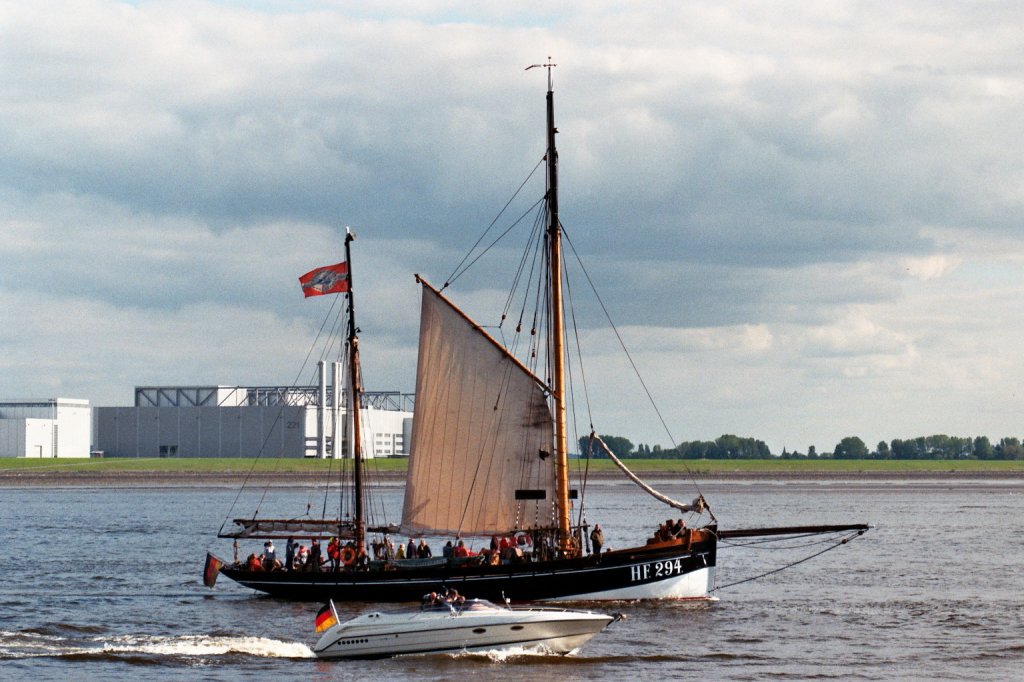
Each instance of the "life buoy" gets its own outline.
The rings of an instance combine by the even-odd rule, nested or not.
[[[343,564],[347,566],[351,566],[354,562],[356,558],[356,554],[354,550],[350,547],[346,547],[341,550],[340,558]]]

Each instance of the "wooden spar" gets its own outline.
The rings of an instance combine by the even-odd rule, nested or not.
[[[720,539],[727,538],[761,537],[765,536],[784,535],[818,534],[823,533],[851,531],[865,532],[871,527],[867,524],[849,524],[847,525],[826,525],[744,529],[722,530],[716,532]]]
[[[553,93],[551,73],[552,64],[548,64],[547,123],[548,213],[548,236],[550,255],[551,354],[553,400],[555,411],[555,466],[559,537],[559,548],[565,552],[571,545],[568,468],[568,443],[565,392],[564,325],[562,296],[561,235],[558,209],[557,156],[555,136]]]
[[[363,508],[363,480],[361,446],[360,411],[361,382],[358,347],[357,328],[355,324],[353,283],[350,245],[356,235],[347,230],[345,242],[346,259],[348,276],[349,330],[350,368],[349,374],[351,403],[349,407],[351,411],[353,427],[352,431],[353,445],[355,512],[354,531],[357,556],[365,551],[365,528]]]
[[[232,520],[239,528],[232,532],[220,532],[218,538],[284,539],[289,537],[300,538],[318,538],[337,537],[345,539],[355,539],[354,523],[337,519],[254,519],[248,518]],[[364,529],[369,531],[390,534],[396,533],[400,529],[396,524]]]
[[[696,512],[700,513],[706,510],[714,521],[714,515],[706,505],[702,495],[691,504],[679,502],[662,494],[644,482],[625,465],[596,433],[592,432],[590,437],[600,444],[607,455],[623,472],[630,479],[646,492],[662,502],[683,512]]]

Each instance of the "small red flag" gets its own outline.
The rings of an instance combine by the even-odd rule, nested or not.
[[[318,633],[328,629],[338,622],[332,603],[327,603],[317,614],[315,621],[316,632]]]
[[[343,262],[333,265],[317,268],[305,274],[298,279],[306,297],[335,293],[343,293],[349,291],[349,280],[347,263]]]

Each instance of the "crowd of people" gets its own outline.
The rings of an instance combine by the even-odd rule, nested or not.
[[[410,538],[407,543],[395,545],[387,535],[370,543],[370,554],[357,548],[353,541],[342,542],[333,536],[323,549],[318,538],[312,538],[307,545],[288,537],[283,556],[279,556],[272,540],[265,542],[262,553],[249,555],[244,566],[251,571],[336,572],[346,570],[369,570],[371,559],[387,564],[391,562],[433,558],[433,552],[425,540]],[[477,552],[468,547],[462,538],[447,541],[441,555],[446,561],[461,560],[482,565],[496,565],[548,559],[558,553],[552,538],[542,533],[534,540],[530,533],[521,532],[492,537],[489,546]],[[670,520],[659,529],[656,538],[677,536],[684,526],[681,519],[675,524]],[[589,536],[594,554],[599,557],[604,543],[604,535],[598,523]]]
[[[246,560],[246,569],[254,571],[279,571],[316,572],[339,571],[345,568],[365,569],[369,567],[369,558],[365,551],[357,551],[355,544],[350,541],[343,544],[336,538],[332,538],[324,550],[318,538],[311,539],[309,546],[288,538],[283,559],[279,555],[272,541],[265,542],[263,552],[258,555],[252,552]]]
[[[648,544],[659,542],[668,541],[682,537],[686,529],[685,521],[681,518],[674,521],[670,518],[663,523],[659,525],[652,538],[648,539]]]
[[[423,538],[417,543],[413,538],[409,538],[408,543],[404,545],[400,543],[396,547],[388,537],[384,536],[381,540],[371,543],[371,548],[375,559],[379,561],[391,561],[409,559],[424,559],[433,557],[432,550]]]

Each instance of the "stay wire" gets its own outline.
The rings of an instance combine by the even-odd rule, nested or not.
[[[480,254],[467,264],[467,261],[486,236],[544,162],[546,157],[542,157],[491,222],[453,270],[441,288],[445,289],[467,270],[485,253],[504,237],[512,227],[520,222],[525,215],[521,216],[511,226]],[[541,199],[530,208],[526,213],[532,210],[545,199]]]
[[[231,504],[218,534],[222,532],[231,517],[240,497],[246,488],[255,471],[256,466],[262,455],[271,434],[280,421],[285,405],[282,401],[274,421],[257,454]],[[332,302],[317,333],[291,386],[296,387],[326,327],[334,312],[339,297],[332,297]],[[256,518],[268,492],[269,488],[269,483],[264,488],[263,492],[254,512],[252,518]]]
[[[579,376],[590,429],[593,430],[592,419],[592,413],[582,354],[570,276],[565,277],[567,307],[570,317],[576,349],[576,356],[579,360],[578,365]],[[577,476],[581,480],[580,507],[577,519],[577,525],[582,526],[585,516],[585,507],[586,493],[589,476],[590,460],[588,456],[584,465],[580,463],[578,457],[576,462]],[[578,447],[580,440],[576,416],[576,396],[574,374],[571,370],[569,374],[570,388],[570,398],[574,417],[573,422],[573,430],[575,441]],[[567,265],[563,257],[563,270],[567,272]],[[567,352],[567,363],[571,365],[571,356]],[[589,538],[585,538],[586,542],[589,548]]]
[[[723,585],[714,587],[709,591],[713,592],[756,580],[775,574],[801,564],[848,543],[851,540],[863,534],[866,531],[860,530],[842,538],[834,544],[820,551],[798,560],[778,568],[748,578]]]
[[[719,544],[738,549],[777,550],[787,550],[798,549],[831,542],[831,538],[822,539],[796,545],[772,545],[772,543],[786,542],[816,536],[820,533],[808,533],[800,535],[788,536],[784,538],[764,538],[747,542],[738,542],[719,539]]]
[[[678,446],[666,422],[624,341],[592,279],[567,232],[563,226],[563,234],[596,298],[603,312],[631,366],[664,430],[673,448]],[[686,472],[698,493],[702,496],[701,489],[692,470],[686,465],[684,460],[680,460]]]
[[[518,325],[520,328],[529,294],[529,283],[533,281],[533,274],[537,266],[538,254],[542,244],[542,232],[540,222],[542,212],[538,210],[534,222],[533,228],[525,246],[508,294],[499,325],[500,329],[511,310],[515,299],[516,293],[520,288],[521,282],[526,281],[526,291],[523,297],[523,302],[519,312]],[[523,276],[526,271],[526,264],[529,263],[529,271],[525,279]]]

